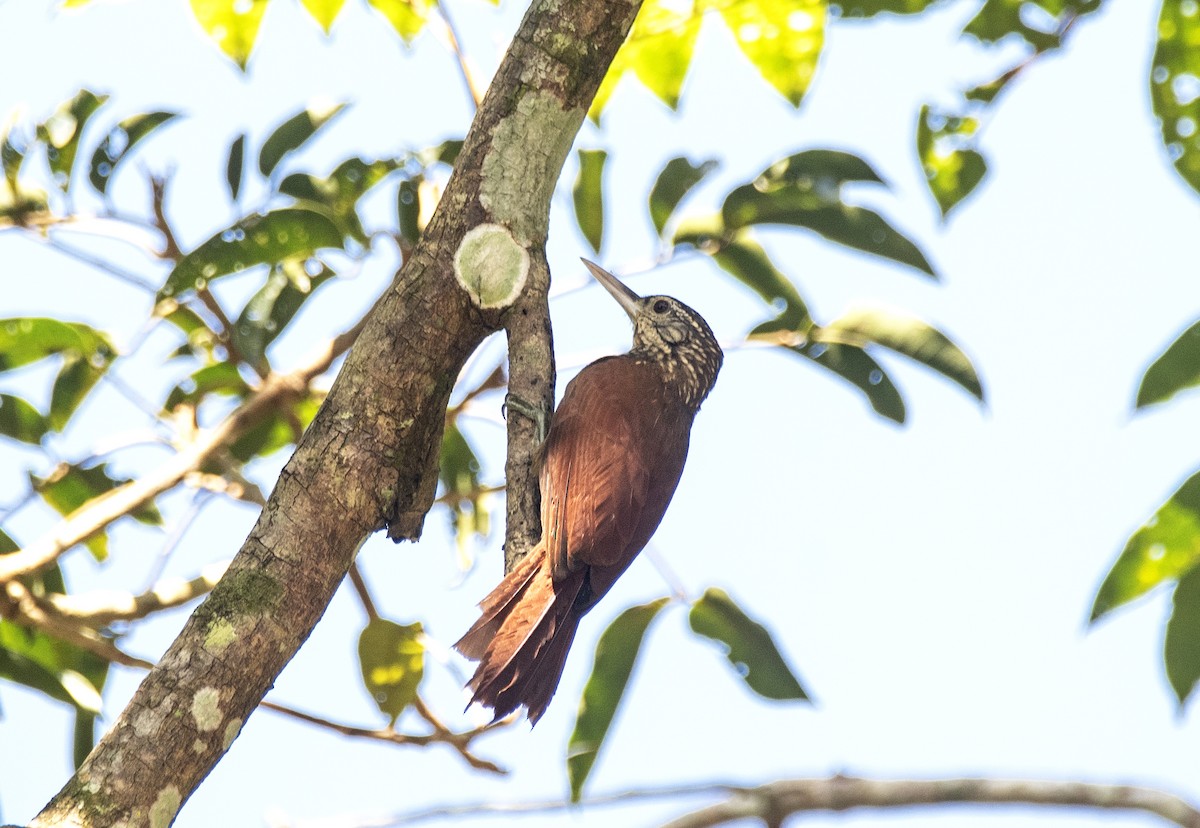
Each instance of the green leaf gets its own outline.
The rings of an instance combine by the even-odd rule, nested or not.
[[[1166,626],[1164,645],[1164,661],[1168,679],[1181,706],[1186,702],[1200,680],[1200,567],[1194,567],[1180,579],[1174,591],[1172,614]]]
[[[695,166],[686,158],[678,157],[670,160],[661,171],[650,193],[649,200],[650,215],[656,231],[661,238],[665,227],[679,204],[693,188],[718,166],[718,162],[713,159],[706,160]]]
[[[986,0],[978,13],[964,28],[964,33],[975,37],[983,44],[993,44],[1010,37],[1022,40],[1039,53],[1061,47],[1066,24],[1074,19],[1093,12],[1100,8],[1101,0]]]
[[[859,309],[849,312],[831,323],[813,330],[812,339],[817,342],[848,344],[860,347],[876,344],[906,356],[936,371],[962,387],[982,402],[985,392],[969,358],[944,334],[921,320],[879,309]]]
[[[306,259],[322,248],[342,248],[344,237],[335,222],[325,214],[309,208],[291,207],[248,217],[217,234],[186,255],[176,264],[159,293],[159,299],[206,287],[213,280],[263,264],[274,264],[290,259]]]
[[[181,404],[196,406],[209,394],[219,394],[243,398],[249,394],[251,389],[241,375],[237,366],[232,362],[227,361],[204,366],[193,373],[188,379],[174,387],[169,393],[163,407],[164,413],[170,413]]]
[[[939,205],[943,218],[964,199],[973,192],[986,174],[987,166],[985,159],[974,147],[975,135],[979,121],[971,117],[950,115],[933,109],[927,104],[922,106],[919,118],[916,141],[918,154],[931,192]]]
[[[860,347],[843,344],[831,344],[809,341],[801,344],[788,346],[788,350],[806,358],[848,381],[863,393],[876,413],[899,424],[904,424],[906,416],[905,405],[898,390],[882,367]]]
[[[421,232],[419,222],[421,209],[419,188],[421,177],[401,179],[397,191],[397,214],[400,237],[411,246],[415,246],[419,240]]]
[[[109,364],[116,356],[114,347],[108,336],[86,325],[46,318],[26,317],[18,318],[0,319],[0,372],[11,370],[56,355],[87,360],[98,368]]]
[[[597,644],[592,670],[584,689],[574,730],[569,741],[567,755],[567,771],[571,789],[571,802],[579,802],[583,787],[598,756],[623,697],[647,629],[670,599],[666,597],[624,610],[603,633]]]
[[[780,700],[809,700],[809,697],[781,655],[767,629],[744,613],[723,590],[710,588],[693,605],[689,614],[689,623],[694,632],[725,646],[727,657],[734,668],[752,690],[766,698]]]
[[[578,151],[579,161],[579,172],[573,188],[573,201],[577,223],[586,240],[595,252],[599,253],[602,245],[604,224],[603,174],[608,153],[603,150],[582,150]]]
[[[400,162],[390,159],[368,162],[360,158],[351,158],[343,162],[326,178],[297,173],[288,176],[280,184],[280,192],[303,202],[313,202],[324,207],[339,225],[343,235],[352,237],[366,244],[367,238],[357,214],[357,202],[371,189],[400,167]]]
[[[190,0],[191,8],[196,19],[211,39],[215,41],[220,49],[244,71],[256,41],[261,21],[267,5],[267,0]]]
[[[250,365],[265,370],[270,367],[266,359],[266,349],[284,330],[306,300],[323,284],[336,274],[321,263],[315,275],[309,275],[304,263],[291,259],[272,269],[263,287],[251,297],[235,322],[232,334],[233,343],[242,357]]]
[[[237,460],[244,463],[256,457],[265,457],[298,441],[315,416],[320,406],[321,398],[316,395],[309,395],[296,402],[290,409],[277,410],[269,417],[265,418],[235,441],[230,447],[230,454]]]
[[[1139,409],[1168,400],[1178,393],[1200,384],[1200,320],[1182,332],[1146,370],[1138,390],[1135,407]]]
[[[236,202],[243,182],[245,161],[244,156],[247,137],[245,133],[241,133],[231,144],[228,153],[226,168],[226,180],[232,202]]]
[[[425,651],[422,625],[418,622],[407,625],[402,625],[377,617],[371,620],[360,635],[358,649],[361,669],[365,687],[382,712],[389,716],[392,725],[406,707],[416,699],[419,685],[423,676]]]
[[[779,160],[762,172],[754,181],[755,187],[763,191],[793,186],[803,191],[815,191],[819,202],[834,203],[840,200],[830,190],[852,182],[886,184],[876,171],[863,159],[847,152],[823,149],[815,149],[800,152]]]
[[[10,124],[6,129],[0,142],[0,165],[11,196],[21,191],[18,182],[19,173],[24,161],[25,155],[28,148],[25,141],[15,138],[13,134],[14,125]]]
[[[71,99],[60,105],[53,115],[37,128],[37,137],[45,144],[47,158],[54,182],[64,192],[68,190],[80,139],[87,121],[108,99],[107,95],[97,95],[86,89],[82,89]]]
[[[1163,0],[1157,30],[1158,38],[1150,76],[1150,94],[1154,113],[1159,122],[1164,146],[1177,171],[1194,190],[1200,191],[1200,51],[1195,48],[1200,39],[1200,18],[1190,0]]]
[[[1190,477],[1130,538],[1097,592],[1090,619],[1092,623],[1114,609],[1137,598],[1163,583],[1176,580],[1200,563],[1200,471]]]
[[[70,704],[83,711],[99,713],[101,705],[101,691],[107,671],[107,663],[93,654],[41,632],[32,632],[0,618],[0,677],[36,690],[56,700]]]
[[[841,0],[831,4],[831,10],[839,10],[841,18],[852,19],[870,18],[882,14],[908,15],[920,13],[933,6],[941,4],[942,0]]]
[[[822,0],[757,0],[753,3],[742,0],[708,0],[709,4],[716,6],[739,47],[767,82],[795,107],[799,105],[813,77],[823,45],[826,5]]]
[[[329,34],[333,24],[344,5],[346,0],[302,0],[302,4],[312,17],[322,28],[325,33]]]
[[[380,12],[388,21],[406,45],[410,45],[424,27],[434,4],[432,0],[368,0],[369,4]]]
[[[101,463],[91,467],[61,463],[46,478],[39,478],[31,474],[29,478],[32,487],[56,512],[67,517],[92,499],[99,497],[128,482],[128,479],[111,477],[107,470],[107,464]],[[89,537],[85,544],[97,560],[104,560],[107,556],[107,535],[103,530]],[[162,526],[162,517],[152,502],[133,512],[132,516],[140,522],[149,525]]]
[[[345,109],[346,103],[337,104],[314,104],[280,124],[264,142],[259,155],[259,169],[262,174],[269,177],[283,158],[288,154],[298,149],[308,141],[323,127]]]
[[[129,117],[123,120],[109,132],[94,152],[90,161],[89,181],[98,192],[105,194],[118,166],[127,158],[137,144],[158,128],[177,117],[177,113],[158,111]]]
[[[447,501],[451,520],[460,554],[464,552],[468,543],[475,537],[486,537],[490,530],[490,513],[487,507],[487,497],[480,492],[482,482],[480,476],[481,465],[474,450],[454,422],[448,422],[444,431],[440,457],[439,478],[447,495],[451,495]]]
[[[53,385],[49,415],[49,426],[56,431],[62,431],[80,405],[103,375],[109,366],[107,361],[93,361],[77,355],[66,356]]]
[[[790,280],[775,266],[762,246],[746,232],[740,232],[711,256],[718,265],[752,289],[779,314],[769,325],[771,331],[785,330],[806,333],[812,326],[812,320],[805,302]]]
[[[50,429],[47,419],[28,402],[16,396],[0,393],[0,434],[36,446]]]
[[[691,61],[702,20],[702,12],[694,8],[681,8],[667,0],[645,0],[626,41],[616,55],[592,102],[588,117],[598,120],[618,82],[630,70],[654,94],[671,109],[676,109],[684,80]]]
[[[784,224],[805,227],[834,242],[907,265],[937,278],[935,272],[919,248],[877,214],[864,208],[842,203],[835,187],[830,192],[819,182],[808,188],[801,184],[776,187],[763,191],[752,185],[745,185],[732,191],[726,199],[722,208],[726,226],[730,231],[757,224]]]

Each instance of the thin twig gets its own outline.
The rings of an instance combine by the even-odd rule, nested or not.
[[[132,621],[146,617],[154,613],[183,605],[209,592],[221,578],[229,564],[227,560],[207,565],[197,577],[187,580],[180,578],[161,578],[140,596],[112,590],[99,590],[91,592],[70,594],[50,594],[41,599],[42,606],[50,614],[90,627],[97,627],[116,621]]]
[[[371,596],[369,590],[358,566],[357,559],[351,565],[348,571],[348,576],[369,620],[375,620],[380,617]]]
[[[477,73],[461,46],[461,41],[458,35],[457,30],[450,16],[445,1],[438,4],[437,8],[445,27],[445,32],[449,46],[456,58],[466,90],[476,109],[482,100],[484,91],[477,82]]]
[[[136,274],[118,267],[106,261],[59,241],[54,236],[35,236],[30,233],[30,238],[34,238],[51,249],[69,256],[80,262],[116,278],[121,281],[139,288],[151,294],[155,293],[157,289],[151,282]]]

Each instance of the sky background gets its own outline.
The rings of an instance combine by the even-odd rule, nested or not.
[[[1160,592],[1086,631],[1092,595],[1126,539],[1200,462],[1195,396],[1134,416],[1131,403],[1143,369],[1200,311],[1194,259],[1200,203],[1164,160],[1146,91],[1157,9],[1150,3],[1115,3],[1076,26],[1066,52],[1041,61],[1011,87],[982,132],[992,172],[976,194],[942,225],[912,149],[917,111],[1009,66],[1016,49],[984,50],[956,35],[978,5],[953,1],[915,20],[832,21],[813,90],[797,113],[760,80],[719,25],[705,25],[678,114],[627,80],[613,98],[601,129],[585,124],[577,146],[610,150],[604,263],[620,274],[657,252],[644,201],[658,171],[674,155],[720,159],[721,168],[686,207],[701,213],[777,159],[802,149],[832,147],[861,154],[892,184],[891,191],[856,192],[920,244],[942,276],[941,284],[793,230],[758,234],[822,321],[854,305],[886,305],[918,316],[946,331],[973,359],[989,395],[986,409],[953,385],[900,358],[883,358],[909,405],[909,424],[901,429],[873,415],[855,390],[801,360],[759,349],[734,349],[695,426],[690,465],[652,546],[693,596],[719,585],[770,627],[818,705],[772,704],[749,694],[716,649],[690,636],[682,606],[666,610],[650,632],[619,721],[591,777],[590,793],[708,780],[751,782],[842,773],[893,778],[992,775],[1149,784],[1200,800],[1200,726],[1194,706],[1178,711],[1160,666],[1161,635],[1170,600]],[[234,219],[222,184],[227,144],[248,128],[252,146],[316,96],[355,103],[291,168],[323,173],[349,155],[388,155],[463,135],[472,114],[451,56],[426,32],[409,52],[366,10],[351,2],[328,40],[294,4],[273,2],[246,77],[204,39],[183,2],[98,3],[77,15],[12,0],[0,4],[0,113],[21,105],[39,119],[82,86],[115,94],[91,129],[152,108],[182,109],[188,115],[147,142],[115,182],[117,203],[144,204],[144,170],[176,170],[169,209],[186,246],[199,243]],[[407,749],[350,740],[261,711],[181,813],[178,826],[354,825],[355,819],[466,801],[526,802],[564,796],[563,756],[596,637],[622,608],[668,593],[663,579],[642,559],[583,624],[556,701],[535,731],[522,724],[477,743],[478,752],[513,770],[503,778],[470,773],[451,751]],[[434,511],[417,546],[370,539],[359,556],[381,613],[400,622],[423,619],[432,638],[448,647],[475,618],[474,605],[499,577],[499,529],[468,576],[459,572],[445,514]],[[15,233],[0,234],[0,316],[47,315],[92,323],[128,344],[146,322],[150,298]],[[70,711],[21,687],[0,684],[0,817],[29,820],[70,775]],[[558,298],[552,308],[562,385],[588,359],[628,348],[629,325],[617,307],[586,279],[577,257],[588,253],[569,212],[569,165],[554,201],[549,252]],[[280,677],[269,698],[351,724],[383,724],[360,683],[355,648],[364,613],[344,586],[308,643]],[[698,256],[629,280],[634,291],[672,293],[702,312],[723,342],[732,343],[769,314],[758,299]],[[384,248],[354,277],[325,288],[271,354],[283,370],[359,317],[392,277],[397,257]],[[1025,809],[945,809],[806,817],[807,825],[1157,825],[1150,817]],[[141,589],[164,543],[160,532],[122,523],[111,532],[112,560],[101,566],[77,550],[63,560],[71,587]],[[183,577],[235,552],[256,518],[250,506],[212,504],[166,565]],[[524,9],[448,0],[470,58],[490,74]],[[103,387],[70,432],[51,444],[60,457],[87,456],[104,436],[146,426],[137,410]],[[161,330],[119,373],[154,400],[181,377],[163,358],[177,344]],[[652,824],[698,803],[680,801],[524,819],[530,825]],[[459,723],[464,661],[429,665],[424,692],[441,715]],[[468,428],[498,483],[503,451],[498,395],[482,399]],[[38,453],[0,445],[0,505],[20,498],[27,469],[44,472]],[[182,609],[138,628],[124,643],[131,653],[157,658],[188,616]],[[116,667],[105,693],[105,717],[115,720],[142,674]],[[49,372],[0,377],[0,388],[46,399]],[[33,540],[51,519],[33,506],[5,525],[18,540]],[[163,274],[119,245],[80,241],[154,279]],[[150,450],[120,456],[116,469],[133,475],[162,457]],[[257,288],[252,277],[222,283],[227,308]],[[368,224],[387,226],[392,203],[382,195],[369,203]],[[161,499],[170,526],[191,502],[187,493]],[[284,457],[254,467],[268,488]],[[502,356],[502,342],[489,341],[480,363]]]

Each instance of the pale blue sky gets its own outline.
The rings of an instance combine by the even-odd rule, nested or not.
[[[586,125],[578,145],[610,149],[608,242],[601,260],[618,271],[655,253],[644,199],[657,172],[671,156],[720,157],[723,166],[691,204],[701,210],[781,156],[816,146],[859,152],[893,184],[893,192],[861,194],[920,243],[944,278],[940,285],[794,231],[760,234],[821,319],[854,304],[885,304],[923,317],[950,333],[974,359],[989,394],[986,412],[958,389],[896,357],[885,360],[907,400],[911,423],[901,430],[872,415],[855,391],[798,360],[760,350],[734,351],[696,424],[691,459],[674,503],[652,545],[693,593],[720,585],[768,623],[820,706],[772,705],[747,693],[717,652],[690,637],[681,607],[665,613],[651,633],[617,728],[593,774],[591,792],[710,779],[748,781],[838,773],[909,778],[986,774],[1159,784],[1198,800],[1196,712],[1177,713],[1158,656],[1169,602],[1160,593],[1084,634],[1092,593],[1126,538],[1200,461],[1193,397],[1136,417],[1130,411],[1140,371],[1200,310],[1194,255],[1200,203],[1163,160],[1145,89],[1156,11],[1150,4],[1116,4],[1077,25],[1066,53],[1044,60],[1012,87],[983,133],[992,173],[979,192],[942,227],[911,148],[917,109],[1008,64],[955,38],[976,4],[954,3],[912,22],[832,23],[813,92],[797,114],[761,83],[718,27],[707,26],[677,115],[628,82],[615,95],[602,131]],[[297,165],[320,173],[348,154],[382,155],[463,134],[470,114],[450,57],[427,35],[409,52],[354,3],[327,42],[291,3],[272,3],[248,78],[203,41],[184,4],[136,0],[54,18],[47,3],[0,3],[0,113],[22,103],[40,117],[83,85],[116,94],[99,122],[150,109],[180,107],[188,116],[146,144],[115,184],[122,203],[144,198],[138,168],[177,170],[171,214],[191,245],[231,220],[222,182],[225,146],[244,127],[257,139],[316,95],[356,102]],[[506,779],[470,774],[449,750],[409,750],[351,741],[261,712],[179,816],[178,826],[296,824],[351,814],[384,814],[463,800],[530,801],[564,793],[563,754],[595,638],[621,608],[667,592],[653,566],[639,561],[583,626],[556,702],[534,732],[522,724],[479,744],[480,752],[514,770]],[[360,556],[381,611],[402,623],[421,617],[439,642],[456,640],[499,572],[497,538],[461,584],[442,513],[431,514],[421,544],[397,547],[373,537]],[[0,316],[49,314],[101,324],[128,343],[147,316],[148,298],[10,233],[0,235]],[[0,816],[28,820],[68,776],[70,717],[61,707],[7,683],[0,687]],[[280,678],[270,698],[352,723],[380,722],[360,685],[354,647],[363,616],[354,596],[342,589],[310,641]],[[723,341],[733,341],[766,316],[760,302],[704,261],[691,259],[630,280],[635,291],[673,293],[703,312]],[[599,289],[567,294],[552,307],[564,366],[628,347],[628,322]],[[373,301],[395,267],[386,251],[357,278],[331,287],[272,353],[285,368]],[[816,816],[805,825],[1096,825],[1094,813],[956,810]],[[77,551],[64,561],[73,586],[139,587],[162,542],[152,531],[121,525],[112,532],[113,562],[99,567]],[[255,519],[246,506],[213,506],[168,564],[180,576],[234,552]],[[450,0],[473,60],[490,72],[522,9]],[[136,412],[104,389],[71,434],[54,444],[63,456],[84,455],[101,435],[139,425]],[[582,284],[585,246],[572,225],[567,185],[559,185],[548,252],[559,287]],[[680,803],[528,819],[529,824],[648,824],[684,808]],[[122,375],[153,395],[179,378],[161,359],[172,343],[162,333]],[[36,454],[0,445],[0,503],[12,502]],[[436,709],[453,719],[464,662],[455,674],[431,664],[425,687]],[[128,650],[156,657],[187,616],[177,611],[130,637]],[[116,717],[141,675],[118,668],[105,695],[106,715]],[[484,418],[471,428],[499,477],[502,432]],[[48,519],[28,508],[10,528],[29,541]],[[159,455],[146,452],[119,463],[127,473],[148,467]],[[1150,826],[1148,816],[1103,816],[1107,825]],[[225,284],[230,304],[255,286],[243,278]],[[186,510],[186,496],[161,503],[170,519]],[[389,198],[372,203],[373,221],[388,222]],[[129,266],[153,273],[144,261],[115,250]],[[490,397],[482,413],[495,420],[500,399]],[[24,389],[47,381],[38,375],[15,379]],[[268,487],[279,464],[257,470]]]

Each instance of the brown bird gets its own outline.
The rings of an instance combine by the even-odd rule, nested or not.
[[[555,691],[580,619],[603,597],[644,547],[660,523],[683,471],[694,416],[713,387],[724,356],[708,324],[695,310],[668,296],[640,297],[599,266],[584,260],[586,266],[633,320],[633,348],[624,355],[603,358],[586,366],[569,384],[539,451],[542,538],[481,603],[482,616],[455,646],[463,655],[480,662],[468,686],[474,691],[473,700],[493,709],[497,720],[524,704],[533,725],[542,717]]]

